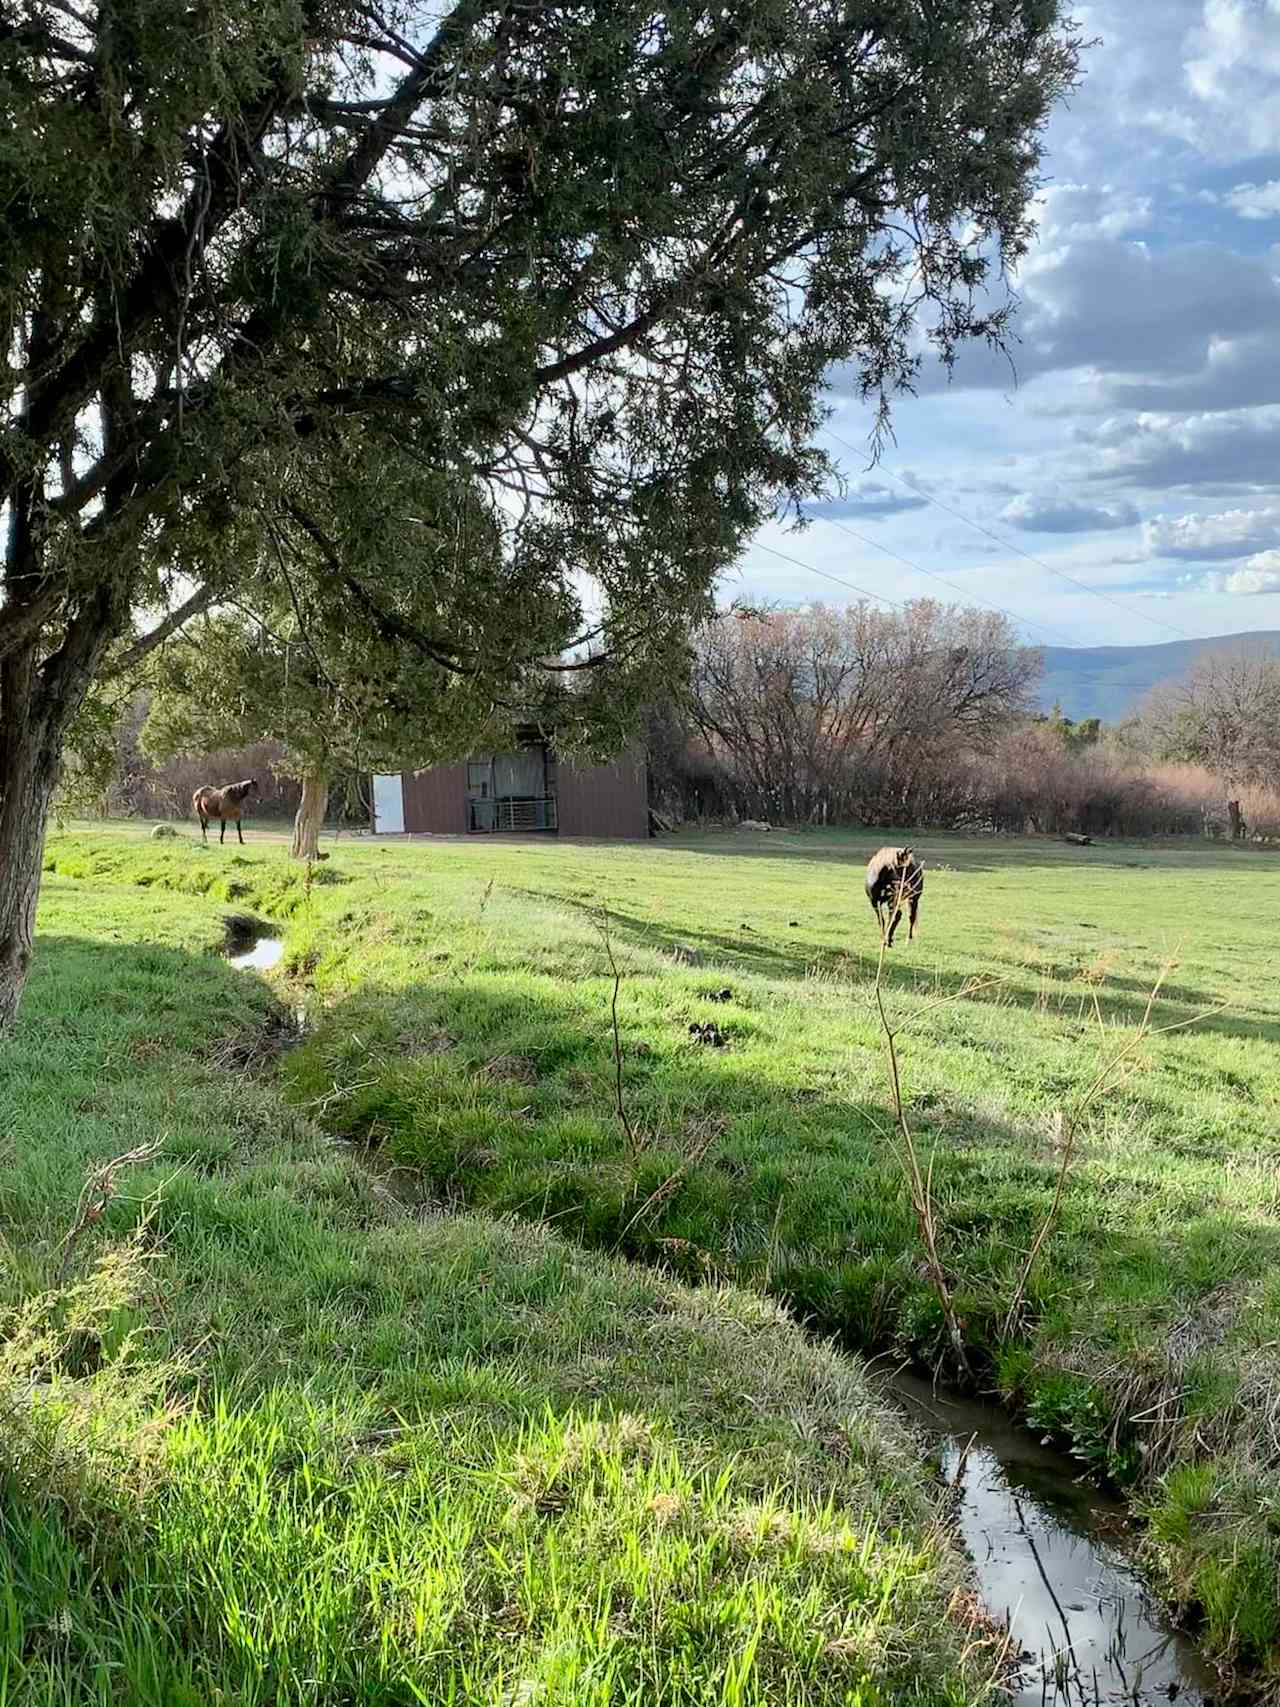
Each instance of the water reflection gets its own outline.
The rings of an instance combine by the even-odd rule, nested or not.
[[[234,968],[257,970],[266,970],[274,966],[280,961],[283,951],[283,939],[268,936],[264,936],[257,939],[250,948],[241,953],[229,956],[229,964]]]
[[[1043,1447],[996,1406],[934,1394],[926,1382],[901,1374],[888,1383],[888,1395],[904,1407],[918,1427],[941,1446],[944,1479],[954,1491],[956,1524],[974,1564],[983,1601],[996,1618],[1007,1619],[1024,1664],[1012,1700],[1020,1707],[1138,1707],[1175,1700],[1190,1707],[1209,1707],[1217,1684],[1193,1645],[1174,1631],[1147,1594],[1132,1563],[1124,1507],[1080,1482],[1073,1462]]]

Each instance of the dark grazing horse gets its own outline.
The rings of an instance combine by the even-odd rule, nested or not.
[[[868,898],[879,923],[886,949],[892,946],[894,934],[901,918],[904,902],[909,909],[909,940],[913,938],[917,914],[924,884],[923,868],[915,858],[910,847],[897,848],[883,847],[868,862],[865,882]]]
[[[200,823],[203,838],[207,844],[207,828],[210,820],[217,819],[221,821],[220,844],[224,841],[227,820],[235,822],[240,844],[244,845],[241,823],[243,803],[250,794],[258,791],[257,782],[251,778],[218,789],[207,785],[196,790],[192,798],[192,805]]]

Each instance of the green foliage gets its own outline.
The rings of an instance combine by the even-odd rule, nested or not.
[[[43,1501],[58,1500],[77,1513],[110,1506],[121,1490],[140,1491],[157,1475],[165,1420],[164,1391],[178,1371],[143,1353],[136,1333],[137,1303],[144,1289],[143,1254],[138,1239],[100,1252],[88,1273],[0,1308],[0,1424],[5,1442],[3,1464],[10,1489]]]
[[[1129,1487],[1141,1473],[1142,1459],[1135,1436],[1124,1420],[1116,1417],[1115,1406],[1105,1388],[1084,1376],[1060,1371],[1033,1379],[1027,1417],[1031,1426],[1060,1442],[1091,1471],[1108,1478],[1121,1487]]]
[[[594,1269],[528,1225],[391,1216],[386,1226],[336,1154],[317,1150],[309,1119],[359,1142],[399,1190],[537,1222],[611,1252],[617,1246],[702,1284],[705,1310],[728,1279],[769,1290],[847,1341],[935,1356],[939,1331],[898,1166],[886,1143],[883,1062],[866,992],[876,953],[858,889],[860,862],[878,835],[777,835],[761,846],[713,836],[630,847],[476,844],[342,848],[309,894],[276,848],[252,845],[218,870],[247,891],[240,905],[289,914],[280,994],[311,1007],[315,1030],[281,1068],[293,1109],[269,1086],[228,1080],[205,1066],[228,1034],[262,1027],[264,986],[189,953],[219,941],[221,918],[197,893],[209,857],[188,841],[158,847],[137,833],[53,837],[53,903],[49,963],[0,1108],[13,1150],[4,1232],[31,1265],[76,1192],[86,1144],[110,1155],[148,1129],[171,1132],[170,1157],[190,1164],[164,1192],[154,1222],[175,1346],[211,1346],[217,1380],[257,1395],[296,1379],[316,1402],[355,1385],[382,1408],[377,1424],[342,1410],[346,1441],[429,1414],[524,1415],[553,1393],[557,1416],[600,1402],[683,1421],[713,1453],[742,1438],[741,1368],[756,1398],[778,1351],[693,1337],[656,1359],[651,1338],[669,1282],[632,1271],[620,1304],[616,1268]],[[998,1387],[1094,1466],[1131,1482],[1169,1598],[1205,1609],[1210,1652],[1276,1664],[1264,1586],[1280,1523],[1269,1430],[1280,1322],[1272,1158],[1276,1083],[1275,872],[1261,855],[1242,884],[1238,856],[1212,845],[1098,847],[1085,874],[1070,850],[1040,841],[925,838],[916,842],[931,872],[920,938],[889,970],[889,1001],[903,1019],[907,1102],[922,1148],[932,1150],[942,1249],[974,1349]],[[1109,1027],[1137,1023],[1176,918],[1182,955],[1156,1007],[1157,1024],[1187,1022],[1229,993],[1234,1005],[1147,1044],[1136,1076],[1090,1121],[1068,1181],[1061,1222],[1037,1269],[1025,1339],[999,1340],[1010,1283],[1053,1193],[1056,1110],[1089,1080],[1099,1048],[1092,992]],[[783,1384],[751,1413],[764,1466],[811,1484],[824,1431]],[[631,1160],[612,1105],[611,983],[592,911],[606,901],[620,966],[624,1096],[644,1148]],[[694,1043],[686,1028],[712,1015],[729,1041],[723,1050]],[[268,1598],[282,1625],[296,1609],[281,1576]],[[674,943],[700,947],[706,967],[673,966]],[[1222,933],[1240,944],[1223,980]],[[956,996],[975,973],[1001,981]],[[101,1593],[82,1616],[100,1632]],[[882,1452],[877,1424],[855,1429]],[[317,1605],[347,1605],[338,1584]]]
[[[883,835],[778,834],[748,848],[741,837],[684,837],[663,844],[570,849],[547,843],[353,847],[332,862],[347,881],[293,914],[284,957],[316,1028],[281,1069],[294,1103],[452,1202],[550,1224],[591,1247],[624,1251],[689,1279],[765,1287],[845,1342],[936,1360],[941,1336],[898,1163],[885,1139],[887,1087],[869,992],[876,944],[860,891],[861,862]],[[1237,1573],[1231,1561],[1268,1542],[1278,1493],[1265,1455],[1280,1319],[1272,1159],[1276,1099],[1276,873],[1261,855],[1244,884],[1230,849],[1116,843],[1091,850],[1087,874],[1072,850],[1042,841],[914,837],[930,875],[917,943],[889,967],[889,1003],[904,1020],[908,1108],[923,1151],[932,1152],[943,1254],[976,1355],[999,1386],[1091,1467],[1131,1486],[1145,1511],[1162,1499],[1152,1465],[1195,1465],[1218,1453],[1225,1514],[1184,1541],[1153,1531],[1152,1552],[1194,1601],[1199,1561],[1214,1561],[1212,1650],[1238,1653],[1230,1618],[1253,1619],[1254,1565]],[[1144,1047],[1136,1076],[1094,1113],[1068,1181],[1061,1223],[1037,1267],[1024,1341],[999,1338],[1011,1284],[1054,1191],[1056,1112],[1090,1081],[1100,1046],[1092,997],[1116,1040],[1137,1023],[1175,927],[1181,957],[1156,1006],[1156,1023],[1183,1025]],[[625,1104],[644,1147],[633,1162],[614,1110],[608,969],[593,914],[604,903],[623,976],[620,1006]],[[117,881],[153,867],[157,852],[145,838],[54,838],[50,857],[110,860]],[[286,862],[271,848],[247,849],[247,882],[262,892]],[[726,1048],[696,1044],[687,1027],[714,1016]],[[674,966],[674,944],[697,946],[708,965]],[[1223,935],[1239,945],[1223,971]],[[198,861],[178,847],[171,870]],[[994,982],[957,997],[974,976]]]
[[[1280,1640],[1280,1604],[1274,1591],[1280,1564],[1280,1523],[1273,1475],[1259,1476],[1256,1464],[1243,1454],[1222,1456],[1175,1466],[1160,1481],[1143,1505],[1150,1524],[1151,1553],[1161,1570],[1168,1592],[1182,1604],[1192,1604],[1202,1611],[1216,1648],[1246,1665],[1274,1666],[1274,1651]]]
[[[276,918],[287,919],[307,908],[312,891],[349,882],[347,875],[329,864],[305,870],[276,859],[267,864],[205,846],[197,837],[193,843],[180,836],[177,847],[157,847],[149,840],[144,861],[109,845],[96,844],[70,851],[56,838],[45,853],[44,870],[74,879],[125,882],[138,888],[166,890],[220,902],[237,903]]]
[[[1103,727],[1099,718],[1093,717],[1075,721],[1065,716],[1059,703],[1055,702],[1049,714],[1037,716],[1033,721],[1046,727],[1061,743],[1066,752],[1075,754],[1098,745],[1103,737]]]

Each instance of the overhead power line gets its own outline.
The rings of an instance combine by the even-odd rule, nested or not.
[[[903,602],[859,586],[757,540],[753,542],[754,548],[765,551],[787,563],[841,586],[864,597],[893,606],[898,609],[905,608]]]
[[[979,532],[1003,550],[1013,553],[1089,596],[1095,597],[1130,616],[1188,640],[1197,638],[1179,627],[1126,604],[1060,570],[1034,554],[1001,537],[992,530],[932,494],[917,487],[881,462],[878,467],[918,498],[936,507]],[[860,454],[855,447],[827,426],[826,435],[855,456]]]
[[[1012,620],[1054,636],[1069,647],[1081,644],[1062,633],[992,602],[976,598],[970,590],[894,551],[834,518],[820,517],[815,519],[834,527],[907,567],[960,593],[967,599],[1008,617]],[[901,609],[904,602],[870,590],[756,539],[754,548],[766,551],[780,560],[865,597]]]
[[[1068,646],[1079,646],[1079,642],[1036,620],[1028,618],[990,601],[978,598],[967,588],[925,567],[854,529],[838,519],[830,517],[815,518],[837,528],[851,537],[893,559],[918,573],[934,580],[960,593],[967,599],[1025,626],[1036,629]]]

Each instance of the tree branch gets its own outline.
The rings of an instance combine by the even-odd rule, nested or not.
[[[66,590],[66,582],[62,576],[51,578],[42,589],[23,601],[7,604],[0,609],[0,660],[30,644],[56,610]]]
[[[357,601],[385,639],[405,642],[443,668],[460,675],[476,673],[461,663],[459,654],[440,641],[424,634],[414,626],[382,608],[358,579],[343,567],[338,550],[323,528],[294,501],[285,504],[286,511],[319,548],[331,570]]]
[[[156,627],[137,639],[112,663],[109,674],[114,677],[136,666],[192,619],[210,608],[218,596],[216,590],[210,587],[200,589],[161,621]]]

